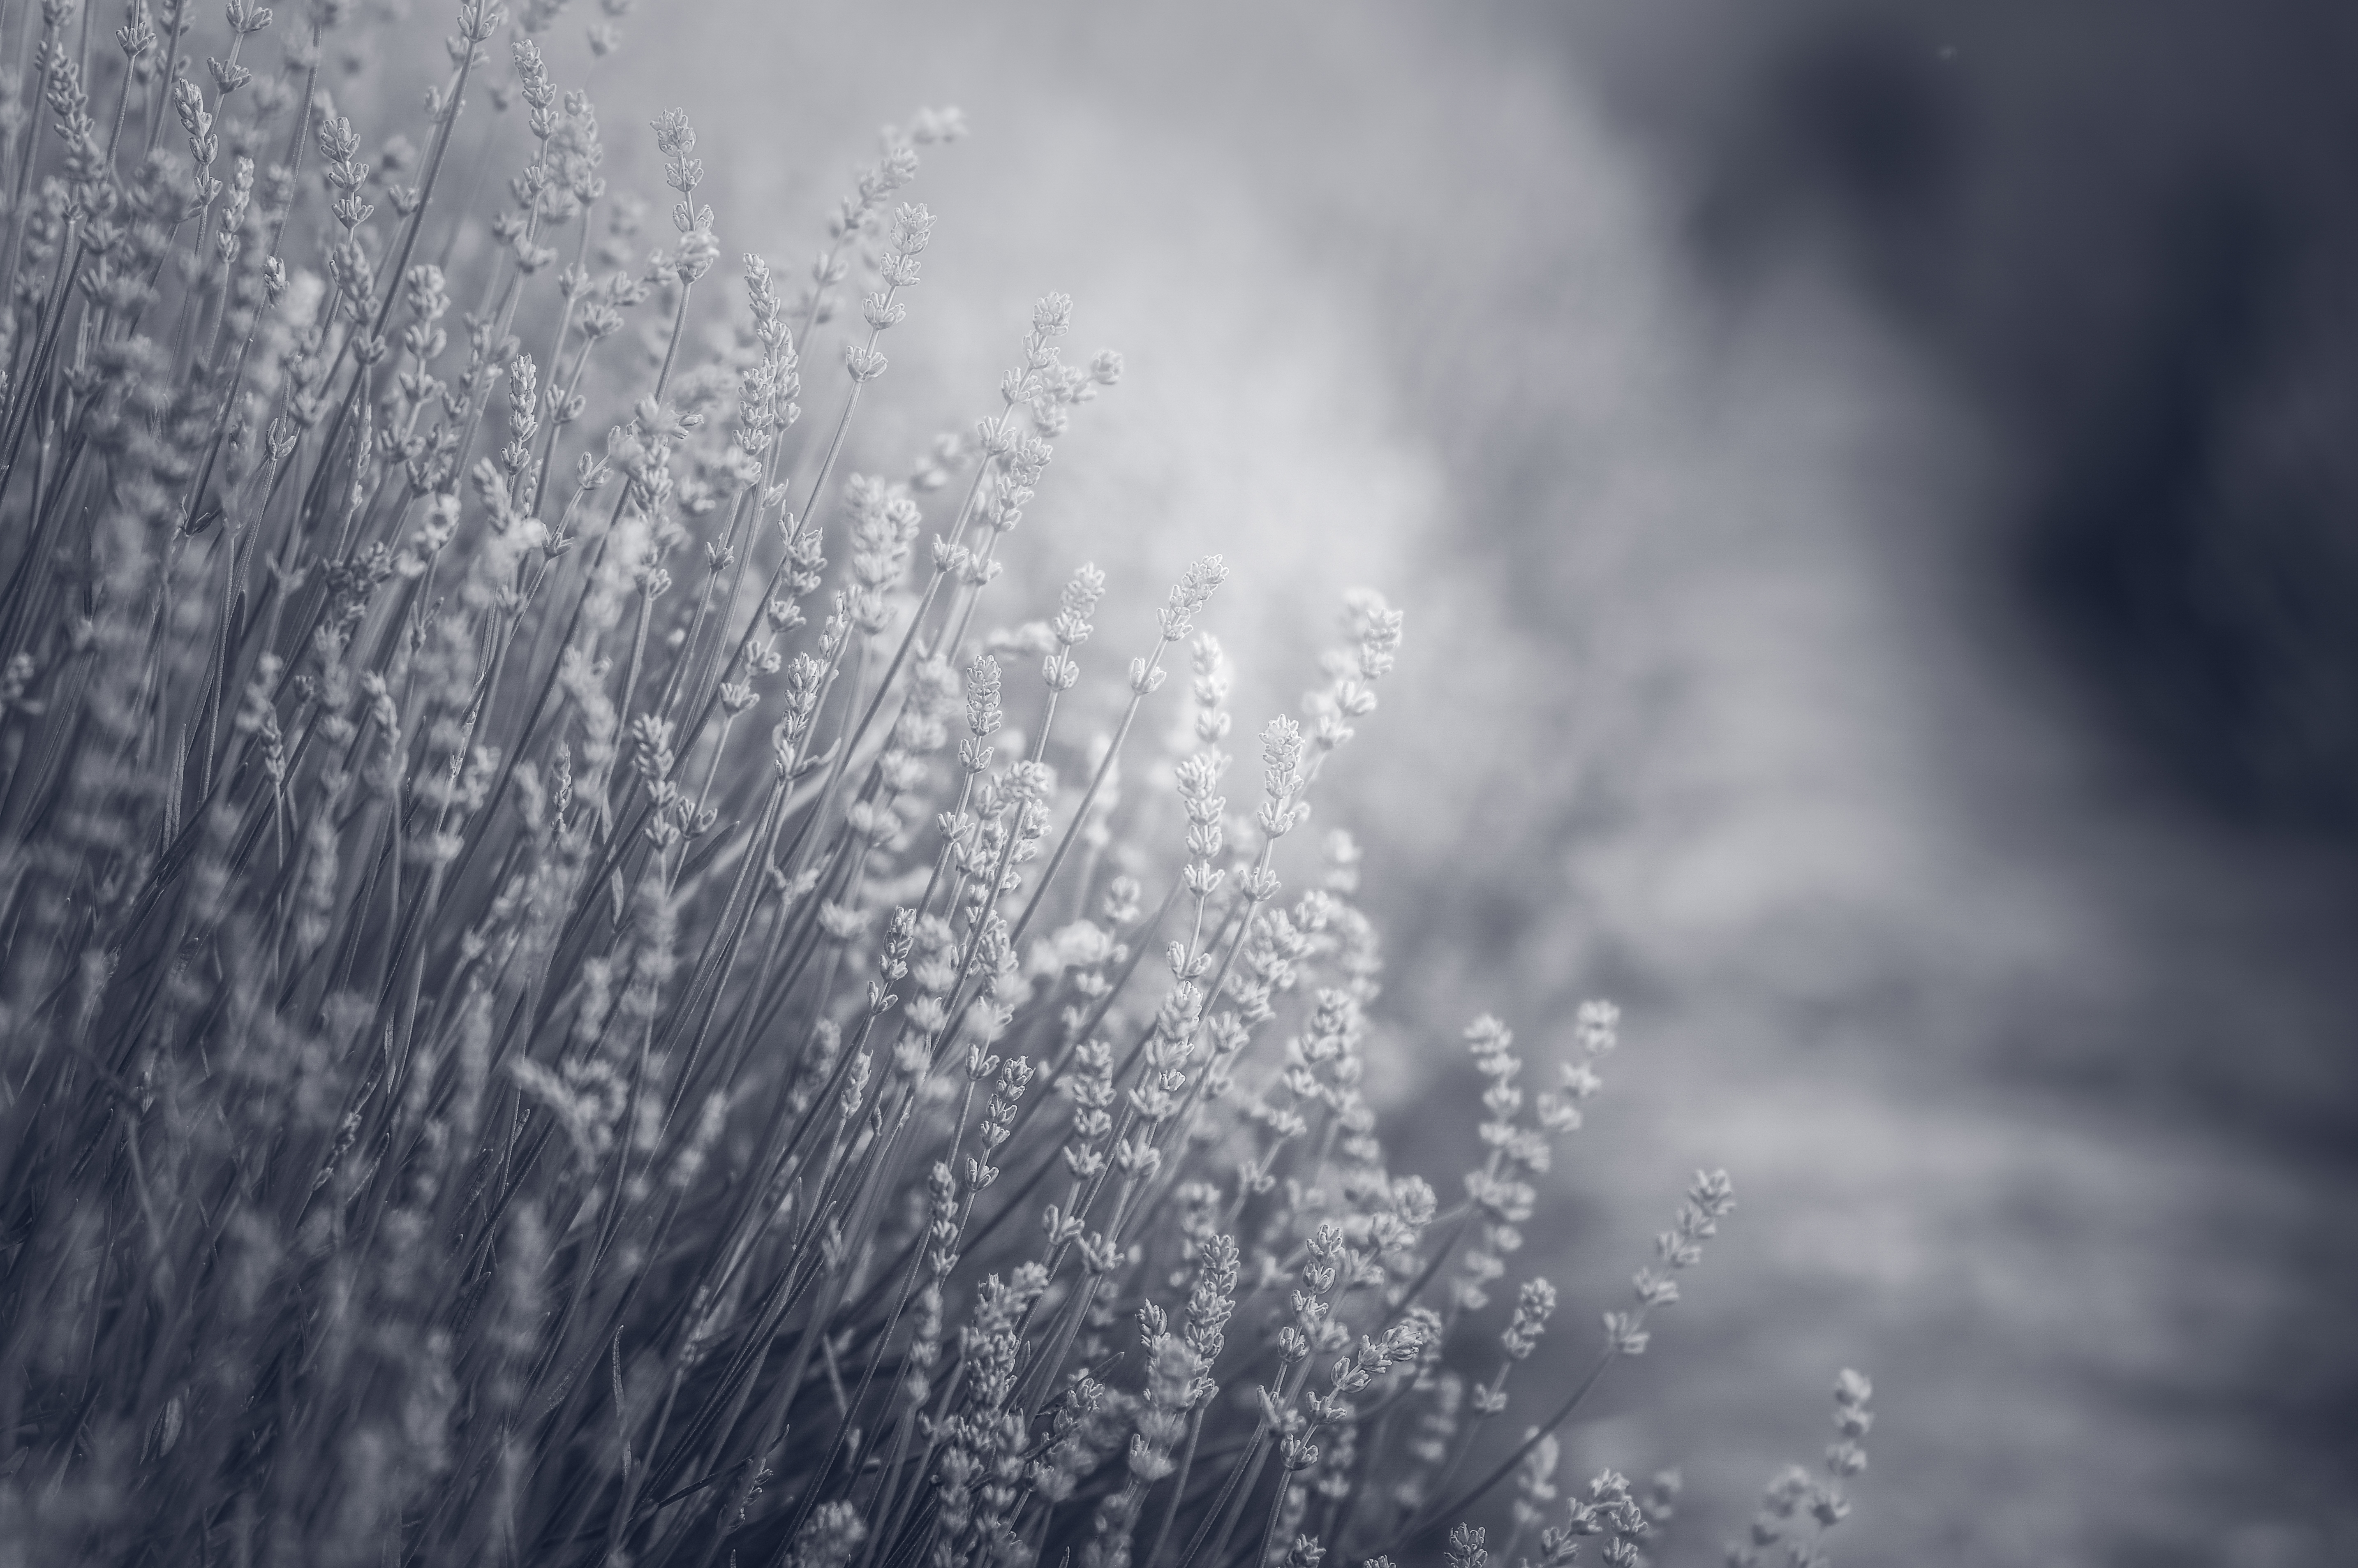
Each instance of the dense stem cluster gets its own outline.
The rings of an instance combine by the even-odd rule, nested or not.
[[[1228,810],[1228,667],[1203,619],[1227,573],[1207,557],[1176,584],[1108,702],[1082,679],[1106,579],[1083,567],[1034,632],[991,633],[998,550],[1120,361],[1064,362],[1073,302],[1044,297],[973,434],[939,442],[903,481],[849,472],[857,411],[888,382],[882,339],[911,318],[935,218],[902,196],[955,114],[887,131],[794,301],[748,256],[741,316],[719,299],[720,230],[687,113],[653,119],[672,229],[648,257],[635,202],[607,189],[599,115],[544,45],[564,0],[468,0],[410,134],[357,125],[321,90],[319,63],[383,46],[338,0],[287,16],[233,0],[216,36],[179,2],[130,5],[109,49],[71,0],[0,10],[0,1563],[1001,1564],[1240,1568],[1417,1549],[1518,1472],[1525,1507],[1549,1485],[1529,1452],[1475,1451],[1556,1302],[1531,1280],[1506,1322],[1478,1322],[1614,1022],[1592,1006],[1558,1085],[1525,1108],[1507,1031],[1476,1025],[1489,1153],[1455,1207],[1387,1162],[1359,1083],[1379,966],[1347,838],[1282,878],[1325,764],[1370,711],[1401,643],[1400,612],[1356,594],[1307,719],[1268,722],[1256,796]],[[1111,812],[1117,762],[1184,646],[1196,741],[1149,809]],[[1603,1354],[1634,1354],[1729,1199],[1704,1175]],[[1542,1536],[1548,1563],[1593,1522],[1631,1555],[1648,1516],[1604,1482]],[[487,214],[452,193],[487,158],[516,171]],[[619,49],[625,0],[604,0],[588,53]]]

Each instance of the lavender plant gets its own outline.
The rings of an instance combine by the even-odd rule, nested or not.
[[[724,314],[718,230],[687,114],[652,124],[673,204],[650,255],[637,203],[607,189],[600,118],[543,52],[564,0],[465,0],[419,124],[377,137],[338,111],[321,61],[370,59],[389,39],[340,0],[285,18],[240,0],[212,27],[180,0],[133,1],[112,31],[72,0],[0,8],[0,1563],[661,1563],[916,1568],[1046,1561],[1176,1568],[1487,1555],[1468,1516],[1505,1500],[1549,1568],[1593,1536],[1627,1565],[1669,1505],[1609,1474],[1554,1511],[1555,1433],[1614,1358],[1635,1355],[1733,1200],[1724,1173],[1700,1174],[1583,1380],[1515,1444],[1486,1442],[1557,1302],[1538,1278],[1494,1312],[1555,1142],[1578,1126],[1617,1015],[1588,1003],[1552,1086],[1527,1098],[1509,1031],[1474,1023],[1487,1154],[1455,1204],[1387,1163],[1360,1076],[1380,966],[1347,838],[1290,858],[1323,768],[1371,711],[1402,641],[1400,611],[1358,594],[1303,715],[1266,724],[1249,808],[1230,810],[1227,662],[1202,621],[1227,573],[1216,556],[1184,573],[1102,712],[1077,697],[1105,579],[1079,568],[1043,623],[997,633],[988,592],[1063,434],[1121,374],[1118,355],[1066,362],[1071,301],[1042,299],[983,417],[894,481],[844,471],[853,423],[912,305],[935,220],[903,193],[961,122],[942,111],[885,134],[793,299],[755,256]],[[1174,668],[1187,670],[1193,730],[1168,802],[1115,811],[1119,760]],[[497,202],[455,193],[469,157],[514,168]],[[626,0],[605,0],[590,54],[620,49]]]

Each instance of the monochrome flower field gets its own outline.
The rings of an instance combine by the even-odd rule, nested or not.
[[[1383,965],[1348,836],[1307,827],[1320,784],[1414,644],[1382,595],[1357,591],[1297,712],[1234,719],[1217,623],[1226,567],[1205,556],[1125,646],[1097,626],[1105,574],[1002,582],[999,546],[1124,374],[1119,353],[1068,351],[1080,308],[1053,292],[1006,329],[1007,373],[896,476],[848,471],[854,420],[892,392],[892,335],[924,330],[922,162],[966,127],[946,109],[885,131],[799,277],[724,247],[689,111],[611,126],[555,62],[626,49],[624,0],[584,26],[559,0],[460,5],[438,81],[406,117],[342,85],[407,34],[339,0],[274,10],[14,0],[0,9],[0,1564],[680,1563],[863,1568],[1080,1563],[1087,1568],[1670,1561],[1814,1565],[1866,1460],[1869,1383],[1845,1371],[1824,1463],[1776,1478],[1747,1542],[1679,1539],[1676,1476],[1560,1477],[1558,1435],[1617,1360],[1643,1353],[1736,1201],[1724,1171],[1668,1195],[1655,1255],[1595,1260],[1630,1287],[1602,1324],[1555,1322],[1556,1291],[1518,1259],[1553,1151],[1579,1130],[1621,1025],[1607,1001],[1557,1018],[1468,1025],[1483,1163],[1444,1177],[1392,1169],[1359,1081]],[[605,143],[652,133],[668,202],[607,189]],[[1589,1346],[1585,1377],[1551,1389],[1518,1375],[1545,1335]],[[486,180],[459,156],[488,117],[501,165]]]

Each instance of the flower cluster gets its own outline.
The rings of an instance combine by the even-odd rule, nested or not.
[[[1768,1486],[1746,1541],[1728,1545],[1725,1559],[1729,1568],[1766,1568],[1773,1563],[1784,1568],[1827,1568],[1831,1561],[1823,1547],[1825,1535],[1846,1518],[1852,1509],[1842,1484],[1866,1469],[1866,1454],[1862,1442],[1873,1425],[1871,1380],[1855,1370],[1844,1368],[1838,1376],[1833,1391],[1837,1441],[1825,1451],[1822,1479],[1802,1465],[1790,1465]]]
[[[1620,1568],[1669,1507],[1608,1471],[1558,1516],[1555,1437],[1595,1375],[1516,1444],[1491,1419],[1552,1368],[1556,1289],[1534,1277],[1492,1306],[1618,1017],[1587,1003],[1554,1080],[1529,1097],[1509,1030],[1476,1022],[1482,1156],[1455,1206],[1393,1161],[1362,1084],[1390,1021],[1352,839],[1300,829],[1404,646],[1402,612],[1361,589],[1295,717],[1258,715],[1258,778],[1236,784],[1217,554],[1188,566],[1147,623],[1116,624],[1103,572],[994,589],[1056,453],[1123,378],[1118,353],[1067,354],[1079,308],[1053,292],[1008,326],[1013,365],[913,463],[869,466],[887,363],[938,225],[909,187],[964,123],[943,110],[891,129],[827,224],[801,294],[748,255],[741,290],[715,286],[726,163],[680,108],[633,114],[658,160],[671,225],[613,189],[588,70],[622,49],[631,0],[603,0],[568,34],[566,0],[465,0],[428,76],[401,76],[391,5],[132,5],[110,30],[72,0],[12,9],[0,81],[0,1559],[28,1562],[789,1564],[795,1568],[1275,1568],[1432,1556],[1476,1568],[1506,1508],[1552,1568],[1587,1536]],[[1828,1479],[1774,1490],[1752,1552],[1839,1520],[1869,1422],[1866,1382],[1845,1374]],[[1721,1175],[1699,1177],[1603,1358],[1635,1353],[1732,1202]],[[1090,690],[1080,654],[1122,638]]]

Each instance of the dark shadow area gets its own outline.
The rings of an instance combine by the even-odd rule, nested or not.
[[[1696,250],[1734,287],[1794,245],[1835,246],[1857,284],[1951,369],[1997,431],[2018,473],[2016,504],[1992,522],[1987,562],[2155,774],[2201,811],[2241,827],[2349,840],[2358,830],[2358,13],[2327,0],[2267,0],[2249,5],[1808,5],[1760,10],[1696,3],[1530,19],[1569,28],[1593,83],[1688,173]]]

